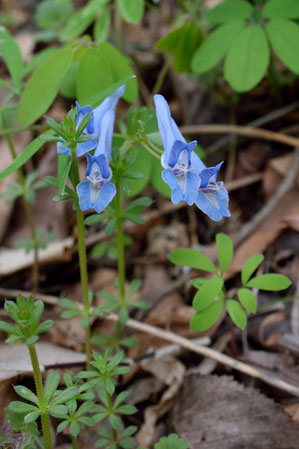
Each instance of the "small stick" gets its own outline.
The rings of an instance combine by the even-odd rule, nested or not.
[[[263,372],[243,362],[234,359],[213,349],[195,344],[191,341],[170,331],[166,331],[148,324],[139,322],[130,318],[126,323],[127,326],[133,329],[138,330],[181,346],[182,347],[204,356],[208,357],[234,369],[250,376],[261,380],[268,384],[295,396],[299,397],[299,388],[276,377]],[[115,314],[111,314],[105,318],[112,321],[117,321],[119,317]]]
[[[254,138],[261,138],[267,140],[274,141],[288,145],[294,147],[299,147],[299,139],[285,134],[279,133],[264,129],[258,129],[253,127],[236,125],[219,124],[219,125],[208,124],[206,125],[193,125],[183,126],[179,128],[183,134],[217,134],[215,133],[223,134],[230,133],[249,137]]]

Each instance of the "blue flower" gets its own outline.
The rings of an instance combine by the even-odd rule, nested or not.
[[[77,157],[81,156],[96,148],[100,135],[102,131],[102,124],[101,126],[102,119],[106,112],[110,110],[114,110],[120,97],[122,96],[127,86],[123,85],[116,90],[109,96],[97,107],[93,110],[89,105],[81,107],[77,101],[76,104],[77,108],[76,127],[78,127],[85,114],[91,113],[91,117],[90,121],[85,129],[82,133],[82,136],[88,136],[91,138],[86,141],[78,144],[76,151]],[[68,147],[60,148],[64,145],[59,142],[57,146],[58,154],[66,154],[70,156],[72,155]]]
[[[175,122],[171,116],[168,104],[162,95],[155,95],[154,98],[159,129],[164,149],[164,152],[161,158],[161,163],[163,168],[162,177],[171,189],[171,201],[176,204],[181,201],[186,201],[188,205],[195,204],[214,221],[218,221],[223,217],[229,217],[230,213],[228,209],[228,194],[222,182],[217,182],[217,176],[222,163],[214,167],[207,168],[193,150],[197,144],[196,140],[189,143],[186,142]]]
[[[77,191],[79,199],[79,203],[81,210],[95,209],[99,213],[105,209],[112,200],[116,193],[116,187],[110,181],[112,177],[112,172],[109,166],[110,156],[111,158],[113,130],[115,115],[114,111],[110,108],[103,116],[101,120],[101,132],[94,156],[87,153],[87,165],[86,176],[87,180],[78,184]]]

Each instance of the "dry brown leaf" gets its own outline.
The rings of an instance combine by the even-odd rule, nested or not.
[[[229,278],[240,272],[246,260],[254,254],[263,253],[267,248],[280,234],[285,229],[290,228],[299,231],[299,188],[293,188],[283,199],[263,223],[259,226],[257,230],[244,241],[237,249],[232,262],[225,273],[226,278]]]
[[[293,159],[293,153],[290,153],[283,156],[277,158],[271,159],[269,161],[264,172],[263,179],[263,186],[265,194],[267,198],[271,197],[276,191],[278,189],[279,185],[285,176],[288,172]],[[297,178],[297,185],[299,188],[299,175]]]
[[[258,335],[259,340],[260,344],[266,347],[272,347],[277,345],[277,340],[279,336],[286,332],[286,326],[288,326],[288,323],[286,315],[284,312],[277,312],[269,315],[264,318],[259,326]]]
[[[227,376],[214,376],[200,377],[194,371],[185,377],[182,389],[176,403],[172,416],[172,424],[176,432],[183,438],[188,440],[188,449],[298,449],[299,433],[299,425],[290,418],[281,408],[277,407],[273,400],[266,397],[254,389],[246,387]]]
[[[155,431],[155,427],[157,420],[170,410],[173,404],[174,399],[183,381],[185,370],[184,365],[173,357],[168,356],[161,358],[148,360],[148,358],[141,363],[143,370],[150,372],[158,379],[163,382],[168,386],[167,390],[164,392],[159,403],[153,406],[150,406],[145,409],[144,416],[144,423],[141,427],[136,436],[137,443],[143,446],[148,446],[152,444]]]
[[[298,422],[299,424],[299,403],[297,403],[285,407],[284,410],[291,416],[293,420]]]

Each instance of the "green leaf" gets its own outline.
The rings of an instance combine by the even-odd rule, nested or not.
[[[65,419],[67,416],[68,410],[66,406],[64,405],[53,405],[55,406],[50,405],[48,411],[49,409],[49,414],[54,417]]]
[[[104,243],[99,243],[93,246],[93,247],[90,254],[91,258],[95,260],[101,258],[106,252],[108,248],[108,243],[106,242],[102,242]]]
[[[58,51],[42,63],[33,73],[29,79],[20,99],[18,110],[18,117],[19,121],[22,126],[28,126],[38,119],[42,114],[46,112],[54,100],[59,89],[60,84],[67,70],[71,63],[73,56],[73,50],[69,48],[65,48]]]
[[[0,173],[0,181],[16,171],[26,163],[44,144],[44,142],[38,138],[37,138],[30,143],[14,160],[14,161],[3,170]],[[52,130],[51,130],[41,135],[52,135],[54,134]]]
[[[276,291],[283,290],[287,288],[291,285],[291,281],[284,275],[280,274],[276,274],[272,273],[274,274],[266,274],[256,277],[252,278],[247,284],[248,287],[257,288],[261,290],[272,291]]]
[[[137,411],[136,407],[128,404],[124,405],[119,406],[116,410],[116,413],[122,414],[129,415],[136,413]]]
[[[36,334],[40,334],[45,332],[49,330],[53,325],[54,324],[53,320],[46,320],[38,326],[35,332]]]
[[[240,288],[238,291],[238,297],[240,301],[244,308],[248,310],[250,312],[256,312],[257,306],[257,302],[256,297],[251,290],[250,290],[246,288]]]
[[[79,61],[80,60],[74,60],[69,67],[60,85],[59,92],[61,95],[67,98],[72,99],[76,98],[77,75]]]
[[[265,28],[274,51],[279,59],[280,59],[287,68],[298,75],[299,73],[299,61],[298,57],[299,49],[299,25],[289,20],[283,19],[273,19],[265,24]]]
[[[104,58],[106,62],[105,62],[109,67],[112,74],[112,83],[116,83],[125,78],[134,76],[134,72],[129,63],[129,60],[112,45],[106,42],[99,43],[98,50],[99,52]],[[123,99],[129,102],[135,101],[138,95],[138,84],[135,77],[126,82],[126,89],[123,95]]]
[[[75,422],[71,422],[70,427],[70,432],[73,437],[75,437],[79,435],[80,431],[80,424],[78,422],[74,421]]]
[[[222,278],[216,277],[207,280],[203,285],[198,291],[194,297],[192,306],[195,310],[199,311],[203,310],[210,305],[221,290],[224,282]]]
[[[93,35],[95,42],[99,42],[104,41],[106,40],[109,34],[111,20],[110,16],[110,12],[109,10],[105,8],[102,13],[98,18],[95,23],[93,29]]]
[[[57,429],[57,433],[59,433],[63,431],[69,424],[69,421],[65,420],[66,421],[62,421],[58,426]]]
[[[54,0],[44,0],[38,4],[36,11],[36,20],[39,28],[44,29],[60,29],[63,25],[73,13],[73,9],[72,2],[68,1]]]
[[[87,329],[87,328],[89,324],[89,317],[85,317],[87,316],[83,317],[81,321],[80,322],[80,327],[83,329]]]
[[[299,4],[298,0],[271,0],[267,1],[262,10],[263,15],[268,18],[273,19],[284,19],[282,18],[290,19],[294,19],[299,18]]]
[[[163,50],[173,57],[173,67],[176,72],[185,72],[190,70],[190,64],[194,53],[204,38],[202,30],[194,20],[189,20],[182,27],[175,29],[156,43],[156,48]]]
[[[242,269],[241,276],[242,284],[245,286],[251,276],[262,262],[263,262],[264,258],[265,257],[261,254],[256,254],[252,256],[251,256],[245,263]]]
[[[231,22],[235,20],[244,20],[248,18],[253,13],[253,8],[248,1],[242,0],[228,0],[221,3],[215,7],[206,14],[207,19],[213,24],[220,24],[228,22]]]
[[[125,84],[129,81],[135,78],[135,75],[130,75],[123,78],[119,81],[114,83],[107,88],[103,89],[102,89],[92,96],[89,103],[92,107],[96,107],[100,103],[107,97],[116,90],[124,84]]]
[[[9,404],[9,409],[14,412],[19,413],[29,413],[37,410],[37,407],[34,406],[20,401],[14,401]]]
[[[144,10],[144,0],[117,0],[117,7],[122,17],[127,23],[131,24],[135,24],[139,23],[143,16]]]
[[[20,336],[21,334],[19,330],[17,329],[12,325],[6,322],[2,321],[0,321],[0,331],[7,332],[5,333],[11,334],[18,335]]]
[[[110,215],[107,213],[102,213],[98,214],[93,214],[87,217],[86,217],[84,221],[85,225],[93,225],[98,223],[105,219],[109,218]]]
[[[77,95],[80,105],[92,104],[92,99],[96,93],[110,86],[114,81],[112,72],[110,67],[106,60],[105,56],[95,48],[87,48],[79,63],[78,69],[77,86]]]
[[[39,404],[38,398],[31,390],[24,386],[18,385],[19,386],[14,386],[14,388],[18,395],[27,400],[37,405]]]
[[[233,89],[238,92],[244,92],[249,90],[256,86],[262,79],[267,69],[269,63],[270,55],[269,47],[265,33],[261,27],[257,26],[250,26],[243,29],[233,41],[230,47],[225,61],[224,70],[225,78]]]
[[[61,391],[54,399],[51,404],[51,407],[55,405],[59,405],[64,403],[71,399],[78,394],[78,387],[74,386],[73,386],[66,388],[67,389]]]
[[[57,372],[53,372],[49,374],[46,380],[45,387],[45,395],[46,403],[48,404],[54,393],[58,387],[59,386],[60,378],[59,373]]]
[[[19,47],[12,36],[2,27],[0,27],[0,54],[3,58],[7,66],[9,72],[13,81],[19,90],[21,89],[21,81],[23,76],[24,70],[22,55]]]
[[[24,422],[27,423],[27,424],[35,421],[39,418],[40,414],[40,410],[35,410],[37,411],[33,411],[28,414],[24,417]]]
[[[233,257],[233,244],[231,238],[227,235],[223,233],[218,233],[216,236],[216,241],[218,252],[218,257],[221,273],[222,276],[223,274],[230,264]]]
[[[112,429],[119,430],[121,429],[122,423],[121,419],[117,416],[112,414],[112,415],[109,416],[109,422],[112,428]]]
[[[61,31],[60,35],[60,39],[65,42],[73,39],[83,33],[89,26],[93,21],[95,17],[108,2],[110,0],[91,0],[83,7],[78,10],[70,19],[66,25]]]
[[[190,325],[191,330],[197,332],[201,332],[206,330],[210,328],[216,321],[220,315],[223,309],[224,305],[223,299],[215,301],[202,311],[198,312],[191,318]]]
[[[154,449],[187,449],[188,444],[186,439],[180,438],[175,434],[170,434],[169,436],[160,438],[159,442],[158,442],[154,445]]]
[[[244,329],[246,325],[247,321],[247,317],[245,312],[243,308],[240,304],[240,303],[234,300],[230,299],[226,301],[226,305],[227,311],[232,320],[239,328]]]
[[[58,195],[60,195],[64,194],[65,187],[70,169],[71,168],[72,160],[70,156],[65,154],[62,154],[58,155],[58,171],[57,175],[58,179]]]
[[[172,263],[182,265],[201,270],[211,272],[217,274],[217,270],[214,264],[207,256],[200,252],[193,249],[181,248],[173,251],[168,255],[168,257]]]
[[[242,21],[234,21],[223,25],[209,35],[203,43],[199,47],[193,56],[192,65],[192,69],[195,73],[202,74],[215,67],[224,57],[228,51],[233,40],[241,31],[245,27],[245,23]]]
[[[153,201],[151,198],[147,197],[142,197],[130,202],[130,203],[125,209],[125,211],[129,211],[137,207],[142,207],[140,208],[148,207],[152,205]]]

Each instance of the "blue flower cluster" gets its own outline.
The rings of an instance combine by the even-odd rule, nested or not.
[[[171,116],[168,104],[162,95],[155,95],[154,100],[159,129],[164,149],[161,161],[163,169],[162,178],[171,187],[171,199],[174,204],[184,200],[189,206],[195,204],[214,221],[218,221],[224,217],[230,217],[228,206],[228,194],[222,183],[216,180],[222,163],[214,167],[207,168],[194,151],[197,141],[187,143],[176,124]],[[94,110],[89,106],[82,107],[77,103],[77,111],[76,126],[78,126],[85,114],[90,113],[91,117],[90,122],[81,135],[91,137],[77,146],[77,156],[87,155],[87,161],[86,180],[77,185],[77,191],[81,210],[95,209],[99,213],[105,209],[112,200],[116,193],[116,187],[111,183],[112,173],[109,163],[111,156],[113,131],[115,116],[114,110],[119,99],[125,91],[125,84],[109,96]],[[58,142],[58,153],[71,155],[70,150]],[[88,152],[95,149],[93,156]]]

